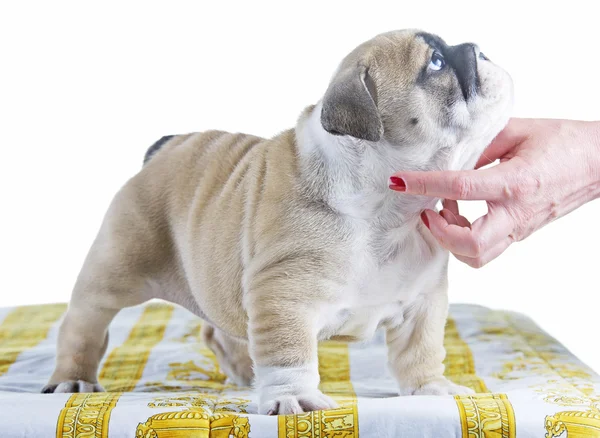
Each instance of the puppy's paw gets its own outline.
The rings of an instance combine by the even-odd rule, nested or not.
[[[450,395],[467,395],[476,393],[470,388],[458,385],[445,378],[441,378],[429,382],[413,390],[408,394],[403,393],[400,395],[435,395],[439,396]]]
[[[281,395],[269,400],[260,403],[259,408],[259,414],[276,415],[280,415],[297,414],[312,411],[330,409],[335,409],[338,407],[337,403],[328,396],[317,390],[313,390],[297,395]]]
[[[243,387],[247,387],[251,386],[254,378],[254,374],[251,366],[246,366],[231,368],[227,368],[223,364],[223,370],[229,378],[235,385]]]
[[[224,373],[228,376],[229,380],[236,384],[237,386],[250,387],[254,379],[254,373],[251,360],[248,356],[247,358],[240,358],[236,361],[232,361],[220,358],[219,359],[219,364]]]
[[[247,343],[231,337],[207,323],[202,325],[202,338],[205,343],[215,354],[218,360],[219,365],[224,373],[228,376],[229,380],[239,386],[247,387],[251,385],[254,379],[253,363],[248,351],[248,345]]]
[[[81,380],[72,380],[70,381],[66,381],[56,384],[49,384],[44,387],[41,391],[43,393],[81,393],[104,392],[104,388],[98,383],[92,383]]]

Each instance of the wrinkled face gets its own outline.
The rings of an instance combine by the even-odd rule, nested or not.
[[[358,47],[344,59],[334,77],[323,100],[322,125],[330,133],[349,136],[375,143],[374,147],[388,146],[394,155],[401,157],[406,168],[423,169],[456,169],[473,167],[485,147],[508,121],[512,103],[512,82],[508,74],[482,54],[477,46],[471,43],[449,46],[440,37],[420,31],[406,30],[382,34]]]

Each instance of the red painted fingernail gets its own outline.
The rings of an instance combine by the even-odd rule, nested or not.
[[[393,190],[399,191],[403,192],[406,191],[406,185],[405,181],[401,178],[393,176],[389,178],[391,182],[390,188]]]
[[[420,216],[421,216],[421,218],[426,227],[429,229],[429,223],[428,218],[425,211],[423,211]]]

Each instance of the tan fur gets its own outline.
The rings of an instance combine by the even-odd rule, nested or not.
[[[256,369],[256,388],[261,392],[260,412],[289,413],[336,406],[317,390],[317,341],[324,338],[363,339],[381,325],[387,330],[391,366],[404,394],[462,392],[442,377],[444,352],[442,343],[447,304],[445,273],[448,258],[419,223],[418,212],[432,202],[418,197],[401,197],[387,189],[387,177],[401,165],[435,167],[440,148],[479,134],[478,148],[501,128],[503,115],[485,133],[456,128],[452,139],[442,136],[438,121],[439,96],[426,96],[414,84],[431,51],[413,30],[384,34],[360,46],[343,61],[323,102],[304,110],[297,126],[270,139],[215,131],[178,136],[167,142],[115,196],[74,288],[72,300],[59,337],[57,368],[44,392],[78,392],[90,387],[100,391],[95,372],[106,347],[107,326],[119,309],[159,297],[183,305],[206,320],[202,335],[227,373],[239,384],[249,384]],[[329,112],[332,129],[349,129],[378,143],[331,135],[318,126],[320,108]],[[379,284],[389,292],[379,295],[368,288]],[[359,90],[361,101],[356,104],[356,96],[347,89]],[[347,100],[347,113],[336,111]],[[439,145],[432,140],[437,136],[447,142]],[[417,128],[409,121],[418,116]],[[396,268],[403,278],[394,277]]]

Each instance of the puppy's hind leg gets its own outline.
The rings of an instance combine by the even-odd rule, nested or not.
[[[48,383],[43,389],[44,393],[100,392],[104,390],[97,381],[98,366],[106,350],[108,342],[108,325],[121,308],[142,303],[141,295],[131,293],[143,285],[143,278],[125,274],[119,265],[120,273],[115,273],[115,267],[111,268],[103,263],[93,263],[92,266],[85,266],[75,286],[69,307],[59,330],[55,370]]]
[[[139,235],[131,222],[133,217],[116,209],[113,203],[96,239],[90,249],[74,287],[68,310],[59,329],[56,364],[55,369],[47,385],[42,389],[42,393],[94,392],[103,390],[97,379],[98,366],[106,350],[108,342],[108,326],[120,309],[142,303],[152,297],[146,296],[144,287],[146,280],[144,273],[153,253],[147,249],[150,241]]]
[[[219,365],[225,373],[233,382],[239,386],[251,386],[254,376],[252,361],[248,349],[248,343],[234,338],[204,321],[201,332],[202,338],[205,343],[214,353],[217,358]]]
[[[59,331],[56,364],[55,370],[48,383],[41,391],[45,393],[103,392],[104,390],[97,381],[98,366],[107,346],[108,340],[107,326],[116,314],[118,310],[93,307],[85,305],[70,305]]]

